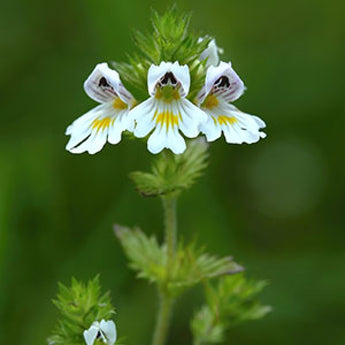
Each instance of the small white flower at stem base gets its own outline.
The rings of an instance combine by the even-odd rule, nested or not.
[[[121,140],[122,132],[126,130],[132,131],[134,127],[134,121],[129,119],[128,114],[130,109],[135,103],[133,96],[127,91],[121,82],[119,75],[115,70],[110,69],[106,63],[102,63],[97,65],[84,84],[84,88],[89,97],[101,104],[79,118],[72,123],[66,130],[66,135],[70,135],[71,137],[65,148],[72,153],[81,153],[86,151],[92,154],[99,152],[107,141],[112,144],[118,144]]]
[[[206,114],[191,102],[185,98],[189,92],[190,84],[190,78],[189,69],[187,65],[180,66],[178,62],[173,63],[169,62],[162,62],[159,66],[151,65],[148,72],[148,90],[151,97],[131,110],[129,116],[136,121],[136,126],[134,130],[135,137],[143,138],[153,131],[148,140],[147,145],[149,151],[154,154],[161,152],[165,148],[169,149],[176,154],[180,154],[184,152],[186,148],[185,138],[179,133],[181,132],[188,138],[196,138],[200,132],[199,125],[208,118]]]
[[[102,318],[101,322],[96,321],[91,325],[89,329],[84,331],[83,334],[85,341],[87,345],[93,345],[96,339],[99,339],[104,343],[108,345],[113,345],[116,341],[117,335],[116,326],[114,322],[112,320],[106,321]]]
[[[266,127],[265,123],[259,117],[247,114],[242,112],[230,103],[236,100],[243,94],[245,87],[242,81],[237,74],[232,68],[230,63],[221,62],[218,67],[210,66],[207,71],[205,85],[198,95],[198,102],[202,109],[208,116],[208,120],[200,125],[201,132],[205,134],[208,142],[213,141],[219,138],[223,132],[226,142],[238,144],[247,143],[254,143],[260,140],[260,138],[265,138],[267,135],[259,130]]]

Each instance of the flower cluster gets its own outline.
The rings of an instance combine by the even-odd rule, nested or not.
[[[243,82],[232,67],[231,62],[219,61],[218,53],[219,49],[212,39],[207,48],[199,57],[200,62],[205,60],[206,74],[205,83],[195,99],[189,101],[188,96],[191,84],[190,69],[187,64],[181,66],[178,61],[172,62],[162,62],[158,65],[151,64],[147,73],[147,83],[149,98],[138,104],[134,97],[125,87],[121,81],[119,73],[112,69],[105,63],[98,64],[84,84],[85,92],[94,100],[101,104],[96,107],[73,122],[66,130],[66,134],[71,136],[66,149],[73,153],[81,153],[86,151],[92,154],[100,151],[107,141],[112,144],[120,143],[123,131],[132,132],[136,138],[143,138],[148,136],[147,145],[149,151],[155,155],[165,149],[169,149],[175,154],[182,154],[186,148],[184,136],[188,138],[196,138],[200,133],[206,135],[206,140],[210,142],[220,138],[223,133],[227,143],[255,143],[266,134],[260,131],[266,124],[258,117],[241,112],[232,103],[242,95],[245,89]]]

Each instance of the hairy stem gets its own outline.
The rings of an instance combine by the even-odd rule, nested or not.
[[[167,281],[169,281],[169,272],[171,272],[171,267],[175,256],[176,248],[177,225],[176,210],[176,198],[171,198],[163,197],[163,205],[165,217],[165,240],[167,248],[167,268],[166,266],[167,273]],[[152,345],[163,345],[165,344],[169,328],[172,312],[172,308],[174,300],[169,295],[167,289],[161,289],[160,294],[159,307],[154,335]]]

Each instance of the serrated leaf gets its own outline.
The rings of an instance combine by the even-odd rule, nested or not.
[[[155,237],[147,237],[140,229],[136,228],[132,230],[129,228],[118,225],[114,225],[114,230],[116,235],[119,239],[127,256],[130,261],[130,267],[134,270],[138,271],[138,277],[147,279],[151,282],[155,282],[159,284],[165,280],[166,276],[165,266],[166,264],[166,254],[164,249],[160,247]]]

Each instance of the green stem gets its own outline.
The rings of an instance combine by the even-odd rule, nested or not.
[[[159,312],[158,310],[156,325],[152,344],[155,345],[161,345],[165,344],[168,331],[172,314],[172,308],[173,300],[167,296],[161,293],[160,292]]]
[[[167,271],[169,276],[170,269],[175,256],[176,246],[177,227],[176,206],[176,198],[163,198],[163,205],[165,216],[165,239],[167,247]]]
[[[169,281],[169,274],[171,270],[176,250],[177,223],[176,212],[176,199],[174,198],[162,197],[165,219],[165,240],[167,248],[167,261],[166,265],[167,275],[167,281]],[[160,292],[159,308],[156,323],[152,345],[164,345],[166,341],[172,314],[172,308],[174,300],[169,294],[167,290],[164,287]]]

